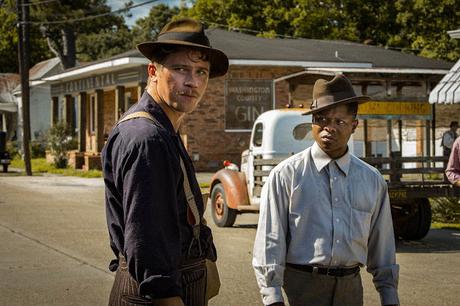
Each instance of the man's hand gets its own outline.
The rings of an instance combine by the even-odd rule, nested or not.
[[[182,300],[179,296],[177,296],[175,297],[166,298],[160,299],[152,299],[152,304],[155,306],[185,306]]]

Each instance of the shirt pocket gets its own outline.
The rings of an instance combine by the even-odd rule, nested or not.
[[[355,208],[351,208],[351,225],[350,227],[351,231],[351,235],[352,245],[357,247],[361,247],[363,250],[367,249],[367,244],[369,236],[371,220],[372,214],[366,211],[360,210]]]

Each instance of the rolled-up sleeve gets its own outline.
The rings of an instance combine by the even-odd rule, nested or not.
[[[283,298],[281,289],[283,284],[283,279],[287,246],[286,242],[288,227],[288,206],[289,200],[288,193],[288,189],[280,177],[278,172],[272,171],[262,190],[260,204],[260,213],[253,254],[253,266],[262,297],[263,303],[266,305],[278,302],[283,302]]]
[[[129,272],[140,284],[139,290],[141,295],[149,295],[154,298],[159,298],[179,296],[181,292],[178,269],[180,265],[181,249],[181,242],[177,204],[177,174],[180,169],[174,169],[174,157],[159,135],[138,141],[132,141],[125,146],[119,145],[125,149],[123,153],[117,156],[118,160],[113,162],[120,164],[114,169],[120,169],[115,175],[116,180],[123,188],[124,236],[124,252],[127,258]]]
[[[390,204],[386,182],[382,179],[379,181],[381,186],[377,204],[372,219],[370,234],[368,245],[367,271],[373,275],[373,281],[376,288],[379,293],[382,305],[398,305],[399,302],[397,290],[399,274],[399,267],[396,263],[395,254],[395,244]]]
[[[453,145],[451,153],[449,157],[449,159],[445,172],[448,179],[452,184],[454,184],[460,180],[460,136],[455,142]]]

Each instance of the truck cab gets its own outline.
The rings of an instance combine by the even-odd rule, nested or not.
[[[233,163],[227,161],[224,168],[215,173],[211,181],[211,209],[214,222],[219,226],[225,227],[233,225],[237,214],[249,212],[259,212],[260,190],[270,171],[275,165],[259,165],[265,160],[282,160],[305,149],[314,143],[311,131],[312,115],[303,115],[307,110],[289,108],[268,111],[260,115],[254,123],[251,135],[249,148],[242,152],[240,167]]]
[[[311,131],[311,115],[302,115],[306,109],[283,109],[268,111],[259,116],[254,123],[250,140],[249,148],[242,153],[241,164],[241,172],[245,173],[249,199],[251,205],[258,205],[260,198],[258,194],[254,192],[255,188],[254,165],[255,158],[264,159],[284,159],[299,152],[312,145],[314,141]],[[271,170],[273,166],[262,166],[260,170],[267,171]]]

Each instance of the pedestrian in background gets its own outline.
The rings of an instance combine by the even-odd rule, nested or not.
[[[444,132],[442,136],[441,145],[443,148],[443,156],[445,157],[449,157],[452,149],[452,146],[455,140],[458,136],[457,132],[458,126],[459,126],[457,121],[452,121],[450,124],[450,129]]]
[[[312,146],[282,162],[273,169],[263,187],[260,205],[260,215],[254,248],[253,265],[264,305],[284,305],[281,288],[283,287],[291,306],[320,305],[363,305],[363,290],[359,268],[366,266],[372,275],[375,286],[380,295],[382,305],[399,305],[397,289],[399,268],[395,261],[395,243],[387,185],[378,170],[362,161],[349,152],[347,143],[358,124],[357,116],[358,103],[368,101],[368,97],[356,95],[349,80],[341,74],[330,81],[320,79],[315,82],[313,90],[313,102],[308,113],[313,115],[312,130],[315,142]]]
[[[196,179],[193,165],[177,131],[185,114],[192,112],[197,106],[205,92],[209,78],[223,76],[228,68],[228,58],[224,53],[211,47],[202,24],[192,19],[183,18],[171,22],[164,27],[156,40],[138,44],[139,51],[152,62],[147,67],[149,79],[146,89],[139,101],[130,108],[112,131],[102,152],[103,170],[105,185],[107,222],[110,236],[110,245],[116,257],[111,266],[111,271],[116,271],[115,279],[110,296],[109,305],[203,306],[207,304],[205,259],[216,260],[216,253],[210,229],[201,223],[204,208],[200,188]]]

